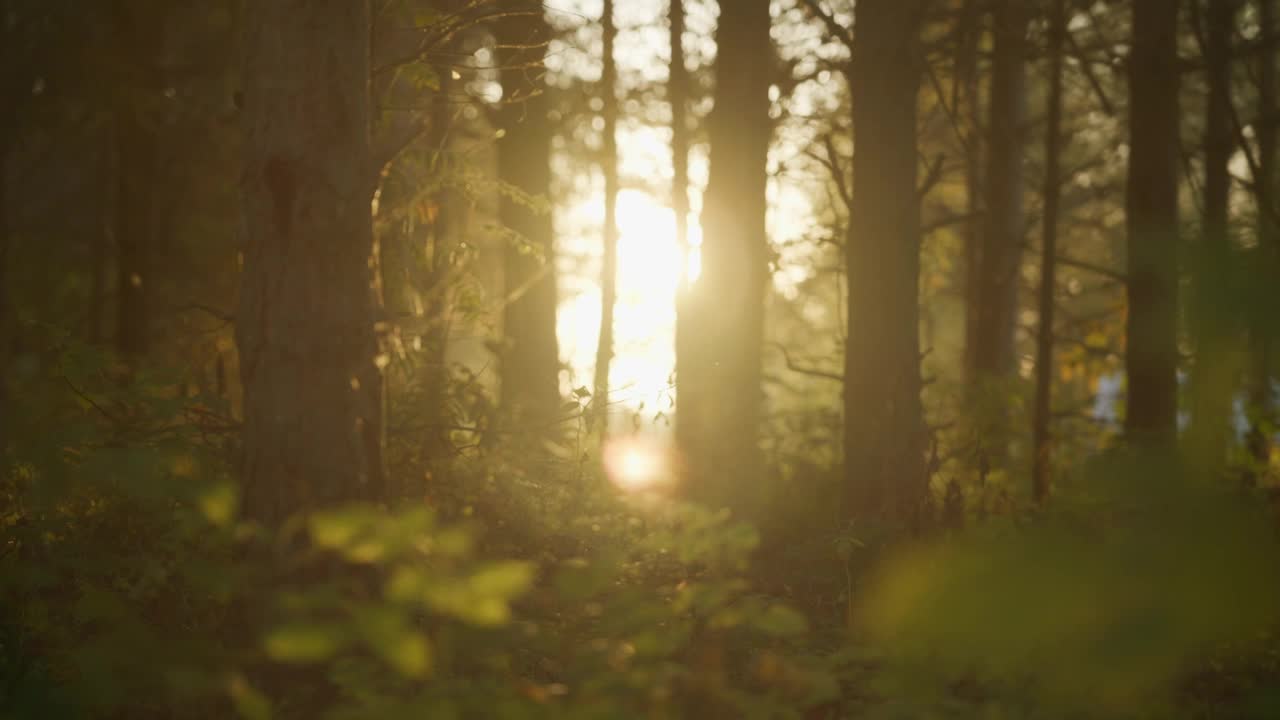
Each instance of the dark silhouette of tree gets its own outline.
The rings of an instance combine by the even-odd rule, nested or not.
[[[926,2],[919,0],[862,0],[857,4],[850,79],[855,143],[851,218],[846,245],[848,284],[848,333],[844,379],[844,430],[846,515],[896,522],[912,522],[925,498],[927,482],[924,452],[925,429],[921,399],[919,326],[920,214],[918,192],[917,98],[923,63],[920,34]]]
[[[375,330],[380,306],[370,208],[373,172],[370,144],[370,11],[368,1],[318,0],[300,5],[287,0],[255,0],[248,5],[243,90],[244,171],[241,191],[244,211],[244,265],[237,333],[244,394],[244,504],[247,517],[271,525],[304,508],[379,496],[383,479],[381,448],[381,362]]]
[[[1128,312],[1125,363],[1127,386],[1126,433],[1133,442],[1171,444],[1176,436],[1178,345],[1178,250],[1179,107],[1178,24],[1179,4],[1160,0],[1134,0],[1131,48],[1128,62],[1129,84],[1129,147],[1126,203],[1128,280],[1127,287]]]
[[[1052,386],[1054,367],[1054,332],[1057,246],[1061,185],[1063,59],[1067,28],[1066,0],[1053,0],[1049,22],[1048,52],[1049,56],[1049,83],[1046,102],[1044,201],[1042,232],[1042,254],[1038,306],[1037,349],[1033,427],[1033,497],[1038,504],[1043,504],[1049,496],[1052,480],[1052,439],[1050,425],[1052,414]]]
[[[984,180],[985,206],[983,231],[978,256],[976,319],[970,347],[971,376],[977,380],[1002,379],[1014,371],[1014,345],[1022,249],[1025,233],[1023,159],[1026,142],[1026,81],[1028,7],[1019,0],[998,0],[992,7],[993,47]]]
[[[609,373],[614,351],[614,312],[617,296],[617,198],[619,187],[617,138],[618,107],[616,85],[617,75],[614,49],[617,32],[613,16],[613,0],[604,0],[601,21],[603,39],[602,72],[600,91],[602,103],[603,137],[601,162],[604,180],[603,250],[601,276],[601,316],[596,357],[593,404],[602,439],[608,434]]]
[[[125,80],[116,90],[112,115],[117,178],[113,233],[116,245],[116,295],[115,347],[125,356],[136,357],[148,352],[152,321],[152,300],[157,281],[155,257],[160,215],[160,144],[157,131],[164,82],[161,70],[161,51],[164,34],[164,9],[149,3],[125,2],[113,6],[113,27],[119,38],[119,46],[124,57]]]
[[[1254,263],[1256,278],[1253,283],[1259,288],[1274,287],[1273,279],[1280,276],[1280,222],[1277,215],[1280,209],[1275,197],[1280,143],[1280,103],[1277,99],[1277,51],[1272,43],[1260,51],[1257,58],[1258,93],[1255,127],[1258,146],[1257,176],[1254,180],[1254,197],[1259,221],[1259,261]],[[1246,442],[1254,467],[1246,473],[1251,482],[1256,482],[1259,471],[1269,465],[1271,449],[1270,433],[1274,430],[1275,419],[1271,375],[1274,333],[1268,325],[1273,323],[1266,300],[1262,298],[1251,314],[1247,413],[1250,429]],[[1257,9],[1260,38],[1274,38],[1279,31],[1276,0],[1258,0]]]
[[[691,289],[686,321],[693,324],[685,354],[679,360],[678,421],[696,497],[743,506],[760,470],[758,440],[762,400],[761,374],[765,288],[768,281],[766,219],[767,156],[772,129],[768,93],[774,55],[771,51],[769,1],[743,0],[722,5],[716,35],[715,105],[708,120],[709,177],[702,208],[701,274]]]
[[[548,116],[550,105],[545,91],[544,60],[549,31],[540,3],[514,4],[496,24],[503,102],[498,121],[502,135],[497,144],[499,179],[509,187],[500,198],[499,218],[504,227],[516,235],[505,251],[506,306],[503,319],[504,339],[501,355],[501,400],[507,416],[519,429],[546,428],[555,418],[559,404],[559,360],[556,333],[557,288],[555,277],[552,218],[544,205],[551,185],[550,157],[553,132]]]
[[[675,375],[681,377],[683,364],[690,361],[690,337],[694,327],[688,304],[690,286],[688,270],[690,251],[688,232],[688,217],[690,212],[688,155],[690,142],[689,121],[689,79],[686,67],[683,40],[685,21],[683,0],[668,0],[669,44],[670,49],[669,74],[667,89],[672,121],[672,136],[671,147],[673,172],[671,190],[671,204],[675,217],[676,243],[681,261],[676,292]],[[681,421],[677,416],[677,447],[688,449],[693,441],[690,434],[693,423]],[[685,400],[693,401],[693,397],[682,393],[682,405]]]
[[[1233,254],[1228,231],[1230,194],[1232,186],[1229,164],[1236,147],[1236,134],[1232,125],[1232,43],[1239,0],[1207,0],[1204,23],[1199,22],[1199,12],[1195,12],[1203,42],[1208,94],[1205,110],[1204,145],[1203,227],[1195,257],[1192,313],[1197,351],[1191,378],[1192,400],[1189,442],[1194,457],[1209,473],[1219,473],[1225,463],[1230,436],[1231,404],[1238,377],[1234,346],[1237,333],[1237,319],[1227,300],[1230,266]]]

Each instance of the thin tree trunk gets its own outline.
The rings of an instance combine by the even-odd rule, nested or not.
[[[1259,287],[1276,277],[1280,258],[1280,230],[1275,215],[1280,207],[1276,204],[1277,150],[1280,145],[1280,105],[1277,101],[1277,53],[1274,47],[1260,54],[1258,68],[1259,88],[1256,132],[1259,148],[1258,176],[1255,180],[1255,200],[1260,227],[1259,262],[1253,263],[1260,276]],[[1272,321],[1267,312],[1255,312],[1250,333],[1251,351],[1248,392],[1248,416],[1250,427],[1247,443],[1253,467],[1246,477],[1254,484],[1270,464],[1271,444],[1270,433],[1274,431],[1275,420],[1271,376],[1273,333],[1265,326]],[[1277,30],[1277,0],[1259,0],[1258,14],[1261,37],[1273,37]]]
[[[498,214],[504,227],[519,235],[519,240],[509,245],[505,253],[505,279],[508,297],[503,319],[505,339],[502,355],[502,402],[505,413],[516,429],[544,431],[554,420],[559,408],[559,364],[556,331],[557,294],[552,218],[545,208],[530,207],[530,203],[503,193]],[[497,144],[499,176],[502,181],[533,197],[549,197],[551,177],[550,159],[553,130],[547,116],[551,108],[545,93],[543,59],[550,32],[539,3],[526,3],[497,27],[501,47],[498,52],[505,103],[499,120],[504,133]]]
[[[380,499],[383,482],[381,447],[382,409],[380,358],[375,328],[380,304],[370,206],[372,194],[370,139],[370,10],[367,0],[252,0],[248,8],[244,75],[244,166],[241,186],[245,231],[244,264],[237,332],[244,397],[244,504],[248,518],[273,526],[296,511],[358,499]]]
[[[1053,0],[1049,29],[1049,84],[1046,113],[1044,197],[1042,242],[1042,258],[1039,291],[1035,405],[1033,425],[1033,496],[1037,504],[1043,505],[1048,498],[1052,482],[1052,438],[1051,434],[1054,325],[1057,243],[1060,199],[1063,54],[1067,30],[1066,0]]]
[[[690,210],[688,165],[689,143],[688,117],[689,85],[683,42],[685,23],[683,0],[669,0],[669,34],[670,56],[668,89],[672,121],[672,139],[671,143],[673,174],[671,190],[671,203],[675,217],[676,244],[679,250],[680,265],[676,292],[675,373],[678,382],[683,372],[684,362],[690,351],[689,333],[693,325],[690,321],[688,304],[690,285],[689,267],[691,258],[691,249],[688,236],[688,219]],[[685,435],[688,425],[680,421],[680,412],[676,421],[677,447],[688,448],[691,441]],[[682,409],[686,401],[693,401],[693,397],[682,395],[678,398]]]
[[[956,64],[957,84],[955,107],[967,134],[962,138],[965,157],[965,189],[968,219],[964,222],[964,295],[965,337],[963,367],[965,382],[971,386],[976,384],[975,372],[979,330],[982,253],[984,230],[983,212],[984,200],[982,187],[983,127],[981,88],[978,60],[985,14],[981,7],[981,0],[965,0],[960,16],[961,34],[958,44]]]
[[[1126,201],[1128,280],[1127,289],[1128,311],[1125,361],[1128,397],[1125,430],[1132,442],[1171,445],[1176,438],[1178,341],[1178,261],[1177,257],[1179,150],[1179,72],[1177,47],[1179,3],[1162,0],[1134,0],[1129,69],[1129,163]]]
[[[1191,381],[1192,397],[1191,427],[1188,436],[1193,458],[1207,473],[1218,474],[1225,465],[1230,436],[1232,398],[1238,378],[1237,358],[1233,348],[1236,326],[1234,314],[1223,301],[1229,289],[1228,273],[1232,253],[1228,232],[1231,179],[1229,164],[1236,147],[1232,123],[1231,63],[1232,45],[1238,0],[1208,0],[1205,57],[1208,91],[1205,113],[1204,149],[1205,154],[1204,215],[1198,261],[1195,265],[1194,326],[1197,353]]]
[[[618,157],[616,138],[618,111],[616,91],[616,66],[614,55],[616,32],[613,15],[613,0],[604,0],[601,24],[603,35],[603,65],[601,83],[603,138],[602,166],[604,179],[603,251],[601,285],[601,317],[596,358],[593,405],[601,440],[608,436],[609,372],[614,350],[614,314],[617,291],[617,255],[618,233],[616,211],[619,188]]]
[[[767,157],[772,128],[768,94],[773,61],[768,0],[739,0],[722,4],[716,35],[717,48],[715,106],[708,120],[710,167],[702,214],[703,237],[701,275],[691,290],[690,352],[681,359],[678,420],[684,427],[681,437],[688,443],[683,449],[691,474],[691,494],[707,502],[749,508],[761,466],[758,442],[762,402],[762,353],[765,292],[768,279],[766,220]]]
[[[853,204],[846,246],[849,293],[844,395],[846,515],[898,524],[914,524],[926,499],[927,481],[924,453],[925,430],[921,400],[919,328],[919,200],[917,194],[917,98],[923,63],[920,32],[924,3],[919,0],[860,0],[857,6],[851,77],[855,153],[853,175]]]

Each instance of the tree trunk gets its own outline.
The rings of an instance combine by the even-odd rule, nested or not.
[[[919,32],[924,3],[920,0],[860,0],[857,6],[851,77],[853,120],[856,147],[853,175],[853,204],[846,246],[848,279],[848,335],[844,379],[844,427],[846,515],[894,523],[913,524],[927,494],[927,479],[923,449],[925,430],[921,400],[918,293],[920,233],[917,188],[917,98],[923,61]]]
[[[978,256],[977,320],[973,338],[971,377],[978,381],[1005,379],[1014,369],[1014,348],[1020,268],[1025,230],[1023,160],[1026,142],[1026,36],[1028,20],[1024,0],[998,0],[993,9],[994,45],[986,153],[984,232]]]
[[[678,414],[693,496],[707,502],[747,509],[760,474],[759,431],[762,401],[761,375],[765,292],[768,283],[766,217],[767,155],[772,131],[768,95],[772,66],[769,0],[740,0],[722,4],[716,35],[717,44],[715,106],[709,118],[710,166],[702,213],[701,275],[691,289],[690,353],[681,358]]]
[[[1053,358],[1057,242],[1061,190],[1060,182],[1063,58],[1067,29],[1066,0],[1053,0],[1049,29],[1049,83],[1046,112],[1044,198],[1041,269],[1038,307],[1039,323],[1037,339],[1036,385],[1033,425],[1033,496],[1037,504],[1043,505],[1048,498],[1052,480],[1052,439],[1051,435]]]
[[[9,159],[15,130],[14,123],[6,120],[0,123],[0,471],[8,472],[8,466],[4,462],[8,447],[11,417],[8,368],[13,341],[10,319],[11,292],[9,272],[10,234],[8,203],[9,189]]]
[[[613,16],[613,0],[604,0],[601,24],[603,36],[603,65],[600,91],[602,100],[603,138],[602,166],[604,181],[603,251],[601,285],[602,300],[594,383],[593,404],[601,439],[606,439],[608,432],[609,372],[614,350],[614,313],[617,291],[617,253],[618,233],[616,212],[619,187],[618,156],[616,137],[618,110],[616,91],[616,66],[614,55],[616,32]]]
[[[502,404],[515,429],[545,432],[555,420],[559,409],[559,364],[556,331],[557,292],[552,218],[545,207],[533,208],[528,200],[503,193],[499,213],[503,226],[519,236],[505,250],[507,300],[503,319],[505,339],[501,358]],[[499,121],[504,133],[497,145],[499,178],[506,184],[537,199],[550,195],[550,158],[553,129],[548,118],[550,107],[545,91],[543,61],[550,31],[539,4],[526,4],[499,25],[499,58],[505,100]]]
[[[244,220],[244,264],[237,332],[244,397],[244,504],[248,518],[274,526],[296,511],[359,499],[379,499],[383,486],[381,363],[375,327],[380,307],[371,216],[372,164],[370,149],[370,12],[367,0],[253,0],[249,3],[243,84],[244,162],[241,186]]]
[[[136,357],[147,353],[150,331],[150,299],[156,279],[152,273],[153,240],[156,216],[155,199],[156,194],[157,142],[153,130],[147,127],[136,108],[125,102],[115,113],[115,139],[117,147],[117,180],[115,220],[117,295],[115,341],[118,352],[127,357]]]
[[[1224,300],[1230,291],[1228,275],[1232,252],[1228,231],[1231,178],[1229,164],[1236,147],[1232,124],[1231,55],[1238,0],[1207,0],[1207,23],[1204,51],[1208,90],[1205,113],[1204,150],[1205,175],[1203,224],[1198,260],[1195,264],[1193,317],[1196,344],[1196,359],[1191,380],[1192,400],[1191,426],[1188,439],[1193,459],[1208,473],[1217,474],[1223,469],[1230,440],[1232,399],[1238,378],[1237,356],[1234,346],[1237,326],[1235,314]]]
[[[672,120],[672,139],[671,143],[673,172],[671,191],[671,203],[675,217],[676,240],[681,266],[678,270],[678,283],[676,291],[675,372],[678,383],[690,351],[690,332],[694,325],[690,316],[689,293],[691,285],[689,271],[691,252],[688,235],[688,219],[690,210],[688,162],[689,146],[688,108],[689,100],[689,81],[685,63],[683,40],[685,25],[683,0],[669,0],[669,34],[670,56],[668,89]],[[687,436],[690,425],[679,420],[683,412],[678,412],[676,426],[676,441],[679,448],[689,448],[692,439]],[[682,407],[687,398],[682,394],[679,400]]]
[[[1179,72],[1177,48],[1179,3],[1162,0],[1134,0],[1131,52],[1129,58],[1129,159],[1126,202],[1128,279],[1127,290],[1128,312],[1126,343],[1127,414],[1124,429],[1132,442],[1171,445],[1176,438],[1178,343],[1178,262],[1177,258],[1179,149]]]
[[[976,364],[975,354],[979,344],[977,338],[980,325],[981,258],[984,233],[982,176],[983,120],[980,76],[978,67],[979,49],[982,41],[984,12],[981,7],[981,0],[965,0],[961,9],[956,61],[956,101],[954,105],[965,132],[962,140],[965,157],[965,187],[967,219],[964,224],[964,299],[965,337],[963,361],[964,379],[969,386],[977,385],[974,375]]]
[[[1252,264],[1260,277],[1255,281],[1259,287],[1273,287],[1270,281],[1280,275],[1276,270],[1280,263],[1280,223],[1276,220],[1280,207],[1275,200],[1278,151],[1280,145],[1280,106],[1277,102],[1277,51],[1272,47],[1261,53],[1258,62],[1258,78],[1259,88],[1256,130],[1259,150],[1258,176],[1255,180],[1255,200],[1259,220],[1260,240],[1258,250],[1260,261]],[[1271,375],[1271,357],[1274,335],[1267,325],[1275,322],[1265,309],[1251,317],[1248,398],[1248,416],[1250,427],[1247,443],[1253,466],[1246,477],[1253,484],[1270,464],[1271,444],[1270,434],[1274,431],[1275,419]],[[1277,0],[1259,0],[1258,19],[1261,38],[1273,37],[1277,30]]]

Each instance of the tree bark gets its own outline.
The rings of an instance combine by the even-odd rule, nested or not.
[[[923,63],[920,28],[925,3],[921,0],[860,0],[857,6],[851,77],[855,153],[853,175],[853,204],[846,246],[848,282],[848,327],[844,380],[845,515],[897,524],[914,524],[927,495],[919,343],[919,200],[917,194],[917,99]]]
[[[1260,277],[1255,281],[1259,287],[1268,287],[1280,273],[1280,225],[1277,221],[1276,187],[1278,151],[1280,147],[1280,105],[1277,101],[1277,52],[1273,47],[1258,56],[1258,81],[1259,87],[1256,130],[1259,151],[1258,174],[1254,184],[1260,237],[1258,250],[1260,261],[1253,264]],[[1265,310],[1253,314],[1250,331],[1250,352],[1247,414],[1250,426],[1247,445],[1253,466],[1245,478],[1254,484],[1269,465],[1271,452],[1271,434],[1274,430],[1275,418],[1271,377],[1272,351],[1274,335],[1267,326],[1274,321]],[[1274,37],[1277,30],[1277,0],[1258,0],[1258,19],[1261,37]]]
[[[243,125],[245,153],[241,186],[244,221],[244,264],[237,332],[244,397],[244,504],[247,517],[270,526],[301,510],[359,499],[380,499],[383,487],[381,366],[376,329],[381,304],[370,207],[372,193],[370,139],[370,12],[368,0],[252,0],[247,9]]]
[[[994,43],[986,152],[984,231],[978,257],[977,320],[973,338],[971,377],[978,382],[1005,379],[1014,369],[1014,348],[1020,271],[1025,230],[1023,162],[1026,144],[1026,37],[1028,18],[1024,0],[997,0],[992,11]]]
[[[1208,473],[1217,474],[1224,468],[1231,430],[1231,406],[1238,376],[1237,358],[1233,346],[1237,328],[1236,318],[1225,299],[1230,290],[1228,274],[1233,253],[1228,234],[1230,192],[1232,185],[1229,164],[1236,147],[1234,130],[1232,126],[1231,57],[1238,0],[1207,0],[1204,52],[1208,94],[1205,110],[1204,153],[1205,176],[1203,225],[1194,272],[1193,320],[1196,344],[1196,359],[1191,380],[1192,399],[1191,426],[1188,437],[1192,458]]]
[[[617,292],[617,257],[618,231],[616,214],[619,185],[617,142],[616,138],[618,115],[616,83],[617,75],[614,51],[616,32],[613,16],[613,0],[604,0],[601,24],[603,37],[603,64],[601,81],[603,153],[601,161],[604,179],[603,249],[601,279],[601,313],[595,371],[593,405],[596,415],[596,422],[602,441],[608,437],[609,378],[610,366],[614,351],[614,314]]]
[[[155,200],[156,190],[157,143],[152,130],[147,128],[136,109],[125,103],[115,113],[115,140],[117,147],[117,182],[114,236],[116,243],[116,282],[117,298],[115,332],[115,342],[118,352],[127,357],[137,357],[147,353],[150,337],[150,299],[156,279],[152,271],[153,240],[156,216]]]
[[[1060,199],[1063,56],[1067,30],[1066,0],[1054,0],[1049,23],[1049,83],[1046,112],[1044,198],[1041,269],[1038,302],[1039,327],[1037,336],[1036,385],[1033,425],[1033,499],[1042,506],[1048,498],[1052,482],[1052,438],[1051,434],[1053,359],[1057,243]]]
[[[1134,443],[1172,445],[1176,437],[1178,344],[1178,260],[1177,255],[1179,151],[1179,80],[1177,47],[1179,3],[1162,0],[1134,0],[1131,50],[1129,58],[1129,158],[1126,200],[1128,281],[1127,286],[1128,313],[1125,362],[1127,385],[1126,434]]]
[[[767,157],[772,130],[768,95],[773,60],[768,0],[742,0],[722,4],[716,35],[717,44],[715,106],[709,118],[710,166],[702,213],[701,273],[690,293],[689,353],[681,359],[678,416],[693,496],[709,503],[749,508],[761,465],[758,442],[762,403],[762,353],[765,293],[768,280],[766,220]]]
[[[157,281],[153,265],[157,232],[160,158],[159,138],[151,108],[161,96],[163,81],[160,73],[163,21],[158,12],[126,5],[115,7],[114,21],[122,40],[131,76],[115,101],[113,127],[116,150],[116,182],[114,228],[116,247],[116,298],[115,347],[125,357],[135,358],[148,352],[151,332],[151,301]]]
[[[555,420],[559,407],[559,363],[556,330],[557,292],[552,218],[545,208],[532,208],[529,199],[503,194],[498,212],[503,226],[520,237],[506,248],[504,263],[507,298],[503,321],[505,338],[501,359],[501,399],[505,414],[516,430],[545,430]],[[548,197],[551,179],[550,158],[553,129],[547,116],[551,108],[545,90],[543,59],[550,32],[539,3],[527,3],[500,23],[497,30],[501,46],[498,55],[505,101],[498,121],[504,133],[497,144],[499,177],[503,182],[535,199]]]

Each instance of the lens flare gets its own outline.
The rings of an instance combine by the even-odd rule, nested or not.
[[[669,475],[665,451],[656,443],[635,438],[624,438],[610,441],[606,446],[603,453],[604,469],[611,482],[624,490],[638,491],[652,488],[666,481]]]

